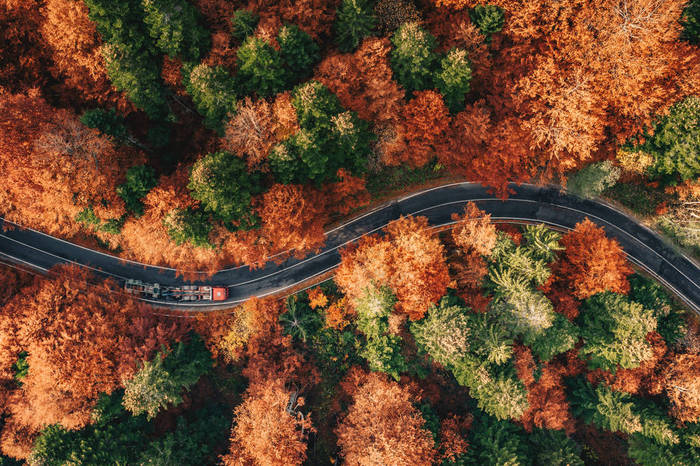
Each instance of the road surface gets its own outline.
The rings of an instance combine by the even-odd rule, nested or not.
[[[155,305],[186,310],[206,310],[229,307],[252,296],[260,297],[281,292],[319,276],[337,266],[340,260],[339,249],[366,234],[378,231],[388,223],[402,215],[421,215],[427,217],[433,227],[451,224],[451,214],[463,212],[465,202],[473,201],[482,209],[491,214],[494,221],[510,221],[518,223],[541,222],[567,231],[586,218],[603,227],[608,235],[618,240],[632,262],[654,276],[672,291],[694,311],[700,312],[700,269],[694,261],[675,250],[656,234],[630,217],[604,203],[583,199],[561,192],[558,188],[530,185],[512,186],[515,192],[505,201],[488,194],[487,189],[476,183],[455,183],[415,193],[388,203],[355,218],[327,232],[326,245],[319,253],[300,260],[291,258],[280,264],[270,261],[263,268],[252,270],[245,266],[224,269],[205,279],[202,283],[228,287],[230,297],[224,302],[183,303],[145,300]],[[90,269],[97,274],[122,282],[128,278],[168,285],[183,285],[185,281],[174,269],[138,263],[93,250],[29,229],[15,229],[0,232],[0,257],[43,271],[61,263],[73,263]],[[4,221],[0,217],[0,227]]]

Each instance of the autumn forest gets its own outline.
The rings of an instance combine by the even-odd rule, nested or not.
[[[330,228],[399,196],[457,181],[480,182],[501,200],[513,195],[513,184],[553,185],[579,198],[603,201],[662,236],[677,253],[700,259],[700,0],[58,0],[0,0],[0,216],[6,220],[127,260],[209,274],[228,266],[262,267],[269,259],[304,258],[319,252]],[[338,268],[288,291],[218,311],[170,313],[123,293],[123,284],[69,264],[43,272],[1,258],[0,274],[0,464],[61,465],[519,465],[700,465],[700,322],[671,291],[629,260],[620,243],[587,218],[568,231],[535,222],[519,225],[500,221],[469,201],[449,226],[434,228],[422,215],[406,216],[341,247]]]

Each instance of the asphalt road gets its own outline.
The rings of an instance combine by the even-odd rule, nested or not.
[[[378,231],[388,223],[402,215],[421,215],[427,217],[431,225],[440,226],[452,223],[450,214],[463,212],[465,202],[473,201],[496,221],[503,220],[526,223],[539,222],[561,229],[570,229],[586,217],[604,228],[607,234],[620,242],[630,260],[662,282],[693,310],[700,313],[700,269],[695,262],[675,250],[656,234],[629,217],[606,204],[562,193],[558,188],[529,185],[513,186],[515,192],[505,202],[487,193],[487,189],[476,183],[456,183],[416,193],[383,205],[327,232],[326,246],[317,254],[300,260],[291,258],[279,264],[270,261],[263,268],[252,270],[246,266],[223,269],[199,283],[229,287],[229,299],[224,302],[179,303],[175,302],[149,301],[153,304],[183,310],[206,310],[231,306],[253,296],[264,296],[281,292],[322,274],[338,265],[340,248],[366,234]],[[174,269],[147,265],[123,259],[96,251],[29,229],[16,228],[0,232],[0,257],[43,271],[62,263],[73,263],[90,269],[97,274],[121,281],[131,278],[168,285],[180,285],[186,282]],[[0,227],[3,223],[11,224],[0,218]]]

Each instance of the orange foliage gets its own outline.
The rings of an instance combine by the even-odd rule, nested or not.
[[[320,287],[316,287],[308,291],[309,304],[312,309],[323,308],[328,304],[328,298]]]
[[[377,373],[371,373],[365,378],[363,383],[354,391],[351,405],[346,416],[340,423],[336,431],[341,452],[347,464],[368,465],[381,464],[401,466],[430,465],[436,456],[434,442],[430,433],[423,427],[424,421],[419,411],[414,407],[415,397],[405,388]]]
[[[563,378],[566,374],[566,366],[559,362],[547,363],[541,367],[539,377],[536,381],[533,372],[536,367],[530,349],[517,343],[514,347],[515,360],[514,364],[519,378],[526,386],[529,407],[520,420],[526,430],[530,433],[534,427],[558,430],[562,429],[570,433],[575,429],[574,422],[567,399]]]
[[[260,0],[250,0],[247,7],[261,15],[261,22],[268,18],[273,18],[297,25],[317,41],[330,37],[332,24],[335,19],[335,13],[340,0],[282,0],[278,1]]]
[[[246,392],[243,401],[234,411],[234,425],[231,435],[231,447],[229,453],[221,459],[225,465],[243,465],[254,464],[264,466],[282,466],[302,464],[306,459],[306,440],[309,433],[314,431],[309,417],[296,410],[304,405],[303,397],[298,397],[296,392],[286,389],[283,381],[273,378],[250,385]]]
[[[616,240],[607,238],[603,229],[586,219],[576,225],[575,229],[563,236],[560,243],[565,249],[561,258],[553,267],[556,274],[564,279],[568,283],[576,297],[580,299],[585,299],[599,292],[610,291],[621,293],[627,293],[630,287],[626,277],[632,273],[622,249]]]
[[[372,284],[389,286],[397,297],[396,311],[407,314],[412,320],[420,319],[431,305],[444,295],[450,280],[444,254],[444,248],[437,237],[432,235],[425,217],[403,217],[386,227],[387,237],[383,239],[373,235],[362,238],[357,245],[350,246],[341,253],[341,264],[337,271],[335,281],[352,302],[363,294],[366,288]]]
[[[88,8],[84,3],[70,0],[46,0],[42,13],[45,19],[40,28],[41,36],[51,52],[52,61],[51,74],[74,92],[79,98],[97,103],[114,105],[121,111],[134,110],[132,106],[123,94],[113,88],[107,74],[101,51],[99,38],[94,24],[88,17]]]
[[[478,208],[474,202],[468,202],[463,215],[453,214],[451,219],[457,223],[451,231],[453,241],[459,247],[467,251],[471,249],[478,254],[484,256],[488,256],[495,245],[497,237],[495,225],[491,223],[491,216]]]
[[[402,143],[397,143],[390,152],[385,153],[383,161],[386,165],[398,165],[405,162],[412,167],[420,167],[426,164],[434,157],[447,149],[447,131],[450,126],[450,118],[449,111],[445,105],[441,95],[434,90],[416,92],[414,98],[402,107],[400,114],[399,129],[398,131],[402,138]]]
[[[351,323],[351,317],[354,315],[350,306],[348,306],[346,297],[332,303],[325,311],[325,327],[341,330]]]
[[[114,285],[109,282],[90,284],[96,281],[82,269],[66,267],[55,270],[55,278],[40,280],[26,288],[6,305],[1,317],[0,328],[14,330],[3,338],[3,352],[13,350],[16,359],[20,351],[27,351],[31,371],[23,380],[23,385],[11,401],[10,410],[14,421],[31,429],[38,430],[49,424],[60,423],[67,428],[77,428],[88,422],[93,404],[101,392],[110,393],[117,388],[136,371],[140,362],[151,358],[156,351],[182,337],[187,329],[185,323],[177,321],[167,323],[148,314],[145,306],[115,292]]]
[[[632,369],[618,369],[613,377],[609,382],[610,387],[614,390],[627,392],[636,395],[641,394],[647,396],[653,392],[653,382],[655,373],[658,369],[659,364],[667,352],[667,347],[662,337],[656,332],[650,332],[646,338],[652,348],[653,354],[651,358],[642,362],[638,368]]]
[[[323,227],[326,222],[323,200],[318,192],[299,185],[289,185],[275,184],[263,195],[261,204],[257,211],[262,221],[261,234],[275,250],[296,249],[296,255],[302,258],[305,252],[319,248],[325,240],[325,233]]]
[[[337,95],[343,107],[357,112],[359,117],[379,125],[384,125],[397,119],[404,92],[394,80],[388,57],[391,49],[391,44],[387,39],[367,38],[353,54],[331,55],[324,59],[317,67],[315,77]]]
[[[127,166],[141,161],[141,156],[130,150],[116,150],[111,141],[96,130],[85,127],[72,113],[51,107],[34,90],[27,95],[0,94],[0,171],[5,178],[0,193],[0,203],[3,213],[8,219],[18,221],[25,225],[37,227],[49,232],[75,235],[80,227],[73,218],[83,209],[91,205],[96,215],[102,219],[119,218],[124,212],[124,203],[116,193],[116,186],[122,182]]]
[[[366,188],[366,181],[362,178],[353,176],[344,169],[338,169],[337,176],[340,181],[327,184],[324,186],[322,191],[326,204],[333,212],[345,215],[356,209],[369,205],[370,195]]]
[[[442,461],[455,461],[460,456],[466,453],[469,444],[465,438],[465,435],[471,424],[471,418],[461,419],[457,415],[453,415],[442,420],[439,434],[440,444],[440,452],[439,459]]]
[[[674,354],[670,361],[670,364],[666,366],[661,375],[664,390],[670,401],[669,414],[681,422],[696,422],[700,416],[700,355],[694,354]]]

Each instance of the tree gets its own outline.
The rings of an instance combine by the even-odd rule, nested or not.
[[[325,240],[324,226],[327,220],[323,201],[316,192],[298,185],[287,185],[275,184],[264,194],[256,212],[260,219],[262,236],[271,244],[280,251],[291,250],[299,257],[303,256],[306,252],[320,248]]]
[[[567,189],[578,196],[586,198],[592,198],[600,195],[606,189],[614,186],[621,174],[620,169],[614,165],[608,160],[593,163],[586,166],[568,178],[567,183]]]
[[[149,361],[144,362],[132,378],[124,382],[124,393],[123,406],[135,416],[145,413],[148,419],[155,417],[163,408],[179,405],[183,401],[182,392],[187,390],[212,368],[212,360],[211,355],[199,337],[194,335],[186,346],[182,341],[168,352],[159,352]]]
[[[456,305],[450,305],[444,297],[437,306],[433,304],[424,318],[411,324],[410,330],[417,344],[430,355],[432,359],[447,368],[454,367],[467,351],[470,344],[470,335],[471,331],[468,317],[464,309]]]
[[[222,134],[223,121],[236,112],[237,106],[235,82],[222,66],[211,67],[203,63],[191,69],[185,82],[185,87],[190,95],[197,110],[204,118],[204,125]]]
[[[299,299],[301,295],[294,295],[288,297],[286,301],[286,311],[280,315],[279,320],[286,334],[305,343],[315,333],[321,328],[321,316],[310,307],[308,301],[304,299]]]
[[[495,300],[491,310],[509,331],[514,336],[520,336],[526,345],[530,345],[534,341],[539,338],[552,326],[556,316],[551,302],[540,292],[525,291],[518,293],[509,293],[504,298]]]
[[[470,82],[472,77],[471,64],[467,56],[467,52],[463,49],[454,48],[447,53],[440,63],[440,70],[436,72],[434,79],[436,87],[442,95],[447,106],[453,114],[458,112],[464,109],[465,99],[466,94],[470,91]]]
[[[370,3],[366,0],[343,0],[337,11],[336,21],[334,25],[335,37],[335,41],[340,51],[345,53],[354,52],[364,39],[372,34],[376,23],[376,18],[372,11]]]
[[[665,391],[671,403],[670,410],[670,414],[680,422],[698,422],[700,419],[700,356],[691,354],[675,354],[672,359],[670,364],[664,368],[661,375],[663,382]]]
[[[211,247],[209,240],[209,234],[212,228],[208,218],[204,213],[199,210],[188,208],[186,209],[174,209],[170,211],[162,218],[162,222],[170,238],[178,246],[185,243],[189,243],[197,247]]]
[[[538,429],[528,437],[531,449],[535,454],[537,463],[542,464],[555,465],[582,466],[585,464],[580,455],[581,451],[580,446],[569,437],[562,430]]]
[[[424,166],[445,149],[446,139],[446,133],[449,127],[450,121],[449,111],[440,95],[433,90],[415,92],[415,97],[405,105],[401,110],[398,130],[401,136],[401,144],[397,145],[391,153],[385,154],[383,162],[388,165],[397,165],[402,162],[406,162],[410,166],[416,168]]]
[[[526,445],[523,441],[518,428],[513,424],[507,421],[498,420],[493,417],[485,415],[479,415],[471,430],[470,447],[468,451],[468,458],[472,463],[492,466],[510,464],[526,464],[527,452]]]
[[[682,21],[683,29],[682,38],[691,43],[696,44],[700,43],[700,3],[696,0],[690,0],[683,12]]]
[[[451,231],[451,235],[455,245],[466,251],[472,250],[482,256],[488,256],[495,245],[497,240],[496,227],[491,221],[491,216],[478,208],[474,202],[470,202],[466,204],[463,215],[453,214],[451,218],[455,224]]]
[[[279,465],[300,465],[306,460],[307,436],[314,431],[309,415],[303,414],[301,410],[305,402],[298,392],[286,389],[282,380],[271,378],[251,385],[245,392],[242,403],[234,409],[234,424],[231,434],[231,443],[229,453],[222,458],[224,465],[232,465],[247,461],[254,464]]]
[[[237,77],[246,94],[256,93],[262,97],[273,95],[284,89],[286,84],[286,73],[280,52],[276,51],[267,41],[253,36],[248,36],[237,51],[238,61],[238,73]]]
[[[88,127],[97,129],[104,134],[113,137],[115,140],[120,142],[129,138],[128,131],[125,125],[124,117],[118,114],[114,109],[106,110],[99,108],[84,111],[80,118],[81,123]]]
[[[379,0],[374,7],[375,14],[377,15],[379,29],[382,35],[387,36],[395,32],[401,26],[406,23],[417,23],[422,20],[421,15],[414,2],[410,0]]]
[[[121,381],[132,377],[140,362],[148,359],[160,348],[182,337],[186,324],[161,320],[147,313],[142,305],[115,291],[114,283],[97,281],[84,270],[69,267],[56,270],[54,278],[37,281],[5,306],[4,319],[13,319],[15,331],[12,340],[15,351],[25,350],[29,354],[27,361],[31,369],[23,381],[21,392],[10,408],[13,420],[36,431],[56,422],[69,429],[80,428],[90,421],[90,414],[100,393],[111,393],[121,385]]]
[[[483,35],[487,37],[487,41],[490,41],[490,36],[501,31],[503,29],[504,21],[504,12],[500,7],[490,4],[480,4],[469,10],[469,15],[472,21]]]
[[[656,329],[657,323],[652,312],[639,304],[628,300],[625,296],[612,293],[602,293],[593,296],[584,301],[579,318],[584,345],[579,351],[579,356],[584,360],[588,359],[588,364],[591,369],[601,368],[614,373],[618,366],[627,369],[637,368],[644,360],[651,358],[652,350],[646,338],[647,334]]]
[[[435,38],[428,32],[421,28],[418,22],[409,22],[401,25],[391,39],[394,48],[391,53],[391,65],[396,80],[409,94],[418,91],[433,88],[433,71],[438,60],[438,56],[434,51],[436,44]]]
[[[156,45],[162,52],[173,58],[178,56],[188,61],[197,61],[208,46],[209,34],[199,23],[199,14],[194,6],[184,0],[142,0],[144,14],[144,22],[148,27],[151,38],[155,39]]]
[[[244,9],[235,10],[233,17],[231,18],[232,32],[233,37],[239,42],[243,42],[247,37],[253,34],[260,18],[258,14],[252,11]]]
[[[700,150],[700,102],[699,96],[690,96],[671,107],[669,114],[660,119],[655,126],[653,136],[642,146],[642,150],[652,154],[655,159],[654,164],[646,169],[651,176],[658,178],[665,177],[679,178],[684,181],[694,179],[700,174],[700,162],[697,155]]]
[[[557,312],[554,318],[552,325],[534,338],[528,345],[541,361],[549,361],[555,356],[574,348],[579,338],[579,329],[565,317]]]
[[[279,53],[284,65],[286,72],[286,82],[288,86],[308,78],[311,74],[313,66],[320,60],[320,51],[319,47],[308,34],[295,25],[285,25],[280,30],[278,34],[277,39],[280,49]]]
[[[155,177],[155,172],[151,167],[144,165],[139,165],[128,169],[126,175],[126,182],[117,188],[117,193],[123,199],[127,209],[131,212],[138,216],[143,215],[143,205],[142,200],[148,193],[152,189],[157,185],[157,181]]]
[[[336,432],[342,456],[348,464],[431,465],[436,453],[432,436],[424,426],[424,421],[420,412],[414,406],[415,399],[407,389],[376,374],[370,374],[353,394],[352,402],[347,414],[338,425]]]
[[[230,223],[239,228],[250,228],[258,222],[251,209],[251,196],[259,192],[259,180],[257,175],[248,173],[244,163],[240,158],[226,152],[217,152],[208,154],[197,161],[192,168],[188,188],[191,192],[192,198],[200,201],[205,209],[224,222]]]
[[[608,291],[624,293],[630,289],[626,278],[631,272],[622,249],[617,241],[607,238],[603,229],[587,219],[582,222],[578,223],[574,229],[562,237],[561,243],[565,248],[563,256],[555,266],[555,273],[569,283],[572,287],[577,298],[584,299],[599,292]]]

